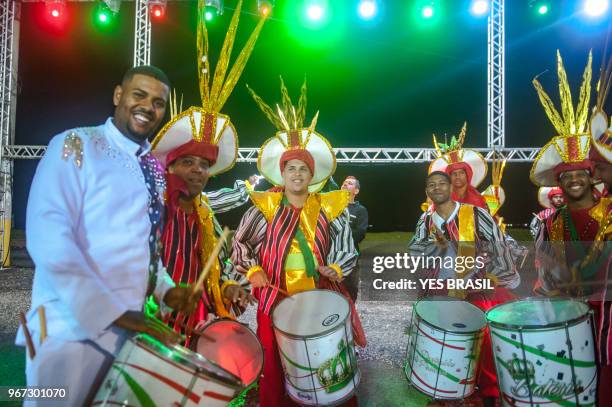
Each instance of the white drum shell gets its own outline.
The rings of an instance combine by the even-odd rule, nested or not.
[[[404,370],[407,378],[418,390],[437,399],[461,399],[469,396],[475,391],[477,370],[482,340],[484,335],[485,321],[484,313],[474,305],[458,300],[426,299],[415,304],[415,310],[409,334],[409,340]],[[419,303],[428,307],[439,307],[439,317],[436,323],[450,324],[454,320],[459,323],[470,314],[473,318],[462,327],[454,328],[458,331],[465,330],[469,332],[453,332],[434,326],[431,322],[422,318],[416,310]]]
[[[550,327],[513,327],[489,321],[491,336],[499,386],[504,405],[525,406],[536,404],[550,406],[574,404],[578,401],[580,405],[594,405],[596,400],[597,373],[592,324],[592,320],[585,304],[585,315],[564,325],[557,323]],[[534,312],[543,313],[550,312],[543,301],[521,300],[533,302]],[[528,376],[531,383],[531,393],[527,384]],[[579,391],[574,391],[574,377]]]
[[[242,387],[220,381],[208,376],[203,372],[198,372],[197,369],[179,364],[161,357],[130,337],[124,345],[106,376],[91,405],[119,405],[142,406],[143,397],[134,389],[139,388],[147,395],[143,396],[157,406],[170,406],[174,403],[178,403],[183,406],[195,406],[218,407],[227,406],[232,399],[237,395]]]
[[[285,386],[291,398],[301,405],[314,406],[327,406],[339,404],[352,397],[360,380],[360,372],[356,362],[351,326],[350,310],[347,301],[340,295],[332,291],[324,290],[313,290],[294,295],[281,301],[274,311],[273,316],[275,334],[285,374]],[[284,328],[294,326],[304,334],[304,325],[296,322],[301,318],[312,324],[315,319],[319,321],[321,330],[305,336],[282,331],[277,327],[277,323]],[[321,382],[321,378],[325,381],[330,375],[331,360],[338,362],[336,369],[339,384],[329,386]],[[322,321],[334,321],[328,330]],[[330,303],[336,302],[337,306],[327,307]],[[343,358],[339,348],[343,348]],[[310,304],[305,308],[304,303]],[[278,321],[281,317],[284,321]]]

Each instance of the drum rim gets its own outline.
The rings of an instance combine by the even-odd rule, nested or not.
[[[566,325],[575,325],[589,318],[591,313],[590,307],[582,301],[579,301],[570,297],[558,297],[554,298],[534,297],[525,297],[527,298],[513,300],[497,305],[486,312],[486,319],[488,324],[496,328],[504,328],[510,330],[532,330],[537,331],[543,328],[557,328]],[[584,315],[565,321],[552,323],[545,325],[520,325],[496,322],[489,319],[489,313],[502,306],[518,302],[527,301],[566,301],[569,300],[586,305],[587,309]]]
[[[324,404],[324,406],[336,406],[340,405],[349,400],[356,395],[356,391],[361,381],[361,371],[357,363],[356,364],[355,374],[359,376],[356,381],[352,391],[348,394],[342,398],[330,404]],[[304,400],[296,400],[288,390],[287,393],[292,400],[298,404],[304,403]],[[323,406],[322,404],[307,404],[309,405],[303,404],[309,406]],[[284,381],[286,384],[286,379]]]
[[[257,379],[250,383],[244,383],[241,378],[238,378],[245,388],[251,385],[261,378],[265,361],[265,355],[264,351],[263,346],[261,342],[255,332],[254,333],[247,324],[234,320],[230,318],[220,318],[210,322],[206,325],[205,325],[201,331],[202,333],[209,327],[214,324],[222,322],[232,322],[240,325],[248,330],[253,336],[255,338],[261,352],[262,358],[262,362],[261,366],[257,375]],[[204,357],[203,355],[200,356]]]
[[[274,331],[282,335],[291,339],[314,339],[321,338],[337,331],[342,326],[346,325],[346,322],[351,316],[352,311],[350,305],[345,297],[339,293],[333,290],[325,289],[316,289],[310,290],[302,291],[293,295],[298,295],[302,293],[314,291],[327,291],[332,293],[338,296],[344,300],[348,302],[348,313],[344,319],[343,317],[342,323],[338,324],[335,328],[330,328],[320,333],[308,335],[297,335],[286,332],[275,325],[273,314],[277,307],[282,303],[287,300],[291,301],[291,298],[287,297],[283,299],[277,304],[272,312],[272,316],[271,320]]]
[[[234,375],[198,353],[185,348],[191,352],[195,353],[216,367],[222,370],[227,374],[235,378],[235,380],[229,377],[224,377],[212,372],[205,371],[193,365],[194,375],[199,376],[205,376],[206,378],[218,383],[225,384],[230,386],[238,391],[240,391],[246,387],[240,378]],[[145,347],[142,342],[136,341],[136,339],[144,336],[151,336],[146,334],[138,334],[128,338],[128,339],[138,346],[150,351],[153,351]],[[185,365],[180,364],[173,360],[162,355],[155,354],[165,361],[177,367],[186,369],[189,368]]]
[[[414,383],[408,376],[408,372],[406,371],[407,367],[407,361],[403,366],[402,370],[407,381],[409,386],[414,388],[423,394],[430,396],[435,400],[459,400],[467,398],[471,396],[476,392],[477,386],[473,385],[470,392],[465,394],[460,397],[454,398],[434,397],[433,392],[429,393]]]
[[[486,313],[481,309],[475,305],[467,301],[462,300],[454,297],[444,296],[431,296],[419,300],[413,305],[413,309],[419,320],[423,322],[428,326],[445,332],[454,334],[459,335],[464,335],[468,336],[480,333],[487,327]],[[484,316],[484,325],[480,328],[475,330],[467,331],[460,331],[450,330],[444,329],[433,324],[425,320],[419,313],[417,309],[417,305],[422,302],[427,300],[431,300],[433,299],[440,299],[454,301],[458,301],[466,303],[480,311]]]

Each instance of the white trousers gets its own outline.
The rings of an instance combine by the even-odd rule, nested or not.
[[[32,361],[26,351],[26,374],[28,386],[57,387],[62,387],[66,389],[68,398],[60,401],[40,400],[25,401],[24,406],[28,407],[51,406],[83,406],[94,396],[97,389],[103,380],[114,359],[113,354],[103,349],[93,341],[70,341],[49,337],[42,344],[35,347],[36,355]],[[34,344],[39,344],[38,335],[34,333],[33,338]]]

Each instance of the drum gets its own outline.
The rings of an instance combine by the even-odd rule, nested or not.
[[[486,321],[484,312],[474,305],[456,298],[432,296],[419,301],[414,305],[404,368],[407,380],[420,391],[437,399],[460,399],[470,396],[475,390],[477,369],[482,340],[485,333]]]
[[[200,336],[197,343],[197,352],[208,360],[212,361],[225,370],[240,378],[244,386],[249,386],[258,380],[262,373],[263,367],[263,348],[256,335],[245,325],[229,319],[222,319],[211,322],[200,331],[206,336]]]
[[[297,404],[312,406],[326,406],[339,404],[352,397],[360,380],[360,373],[356,361],[351,325],[351,315],[348,301],[341,295],[336,292],[328,290],[313,290],[298,293],[281,301],[273,311],[272,319],[275,334],[285,374],[285,385],[289,395]]]
[[[139,335],[127,340],[112,365],[97,393],[91,405],[171,406],[177,403],[181,406],[226,406],[239,392],[245,386],[239,378],[203,357],[181,346],[166,347],[160,342],[146,335]]]
[[[496,306],[486,314],[489,322],[499,387],[505,405],[519,406],[526,405],[595,405],[597,376],[594,347],[593,324],[588,304],[572,299],[556,299],[531,298],[515,301]]]

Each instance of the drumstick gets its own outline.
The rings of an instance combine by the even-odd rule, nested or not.
[[[287,291],[277,286],[268,283],[268,286],[273,289],[276,290],[284,295],[289,298],[293,299],[291,294]]]
[[[23,330],[30,359],[34,359],[35,355],[35,352],[33,343],[32,338],[29,331],[24,313],[20,311],[19,316],[20,321]]]
[[[38,309],[39,319],[41,332],[40,337],[40,342],[41,346],[42,344],[46,338],[47,334],[46,319],[45,307],[42,305],[38,307]]]
[[[525,262],[529,252],[527,251],[523,257],[521,264],[519,267],[519,270],[523,268]]]
[[[194,330],[189,327],[184,323],[181,323],[176,320],[176,318],[170,318],[167,324],[178,322],[178,325],[184,329],[185,329],[187,336],[193,336],[193,335],[202,337],[211,342],[215,343],[216,341],[215,339],[199,331]]]
[[[229,234],[229,228],[225,227],[222,234],[219,238],[216,245],[213,250],[208,259],[196,283],[192,287],[192,292],[194,293],[198,291],[200,287],[203,287],[203,284],[214,262],[217,261],[217,256],[222,246]]]

